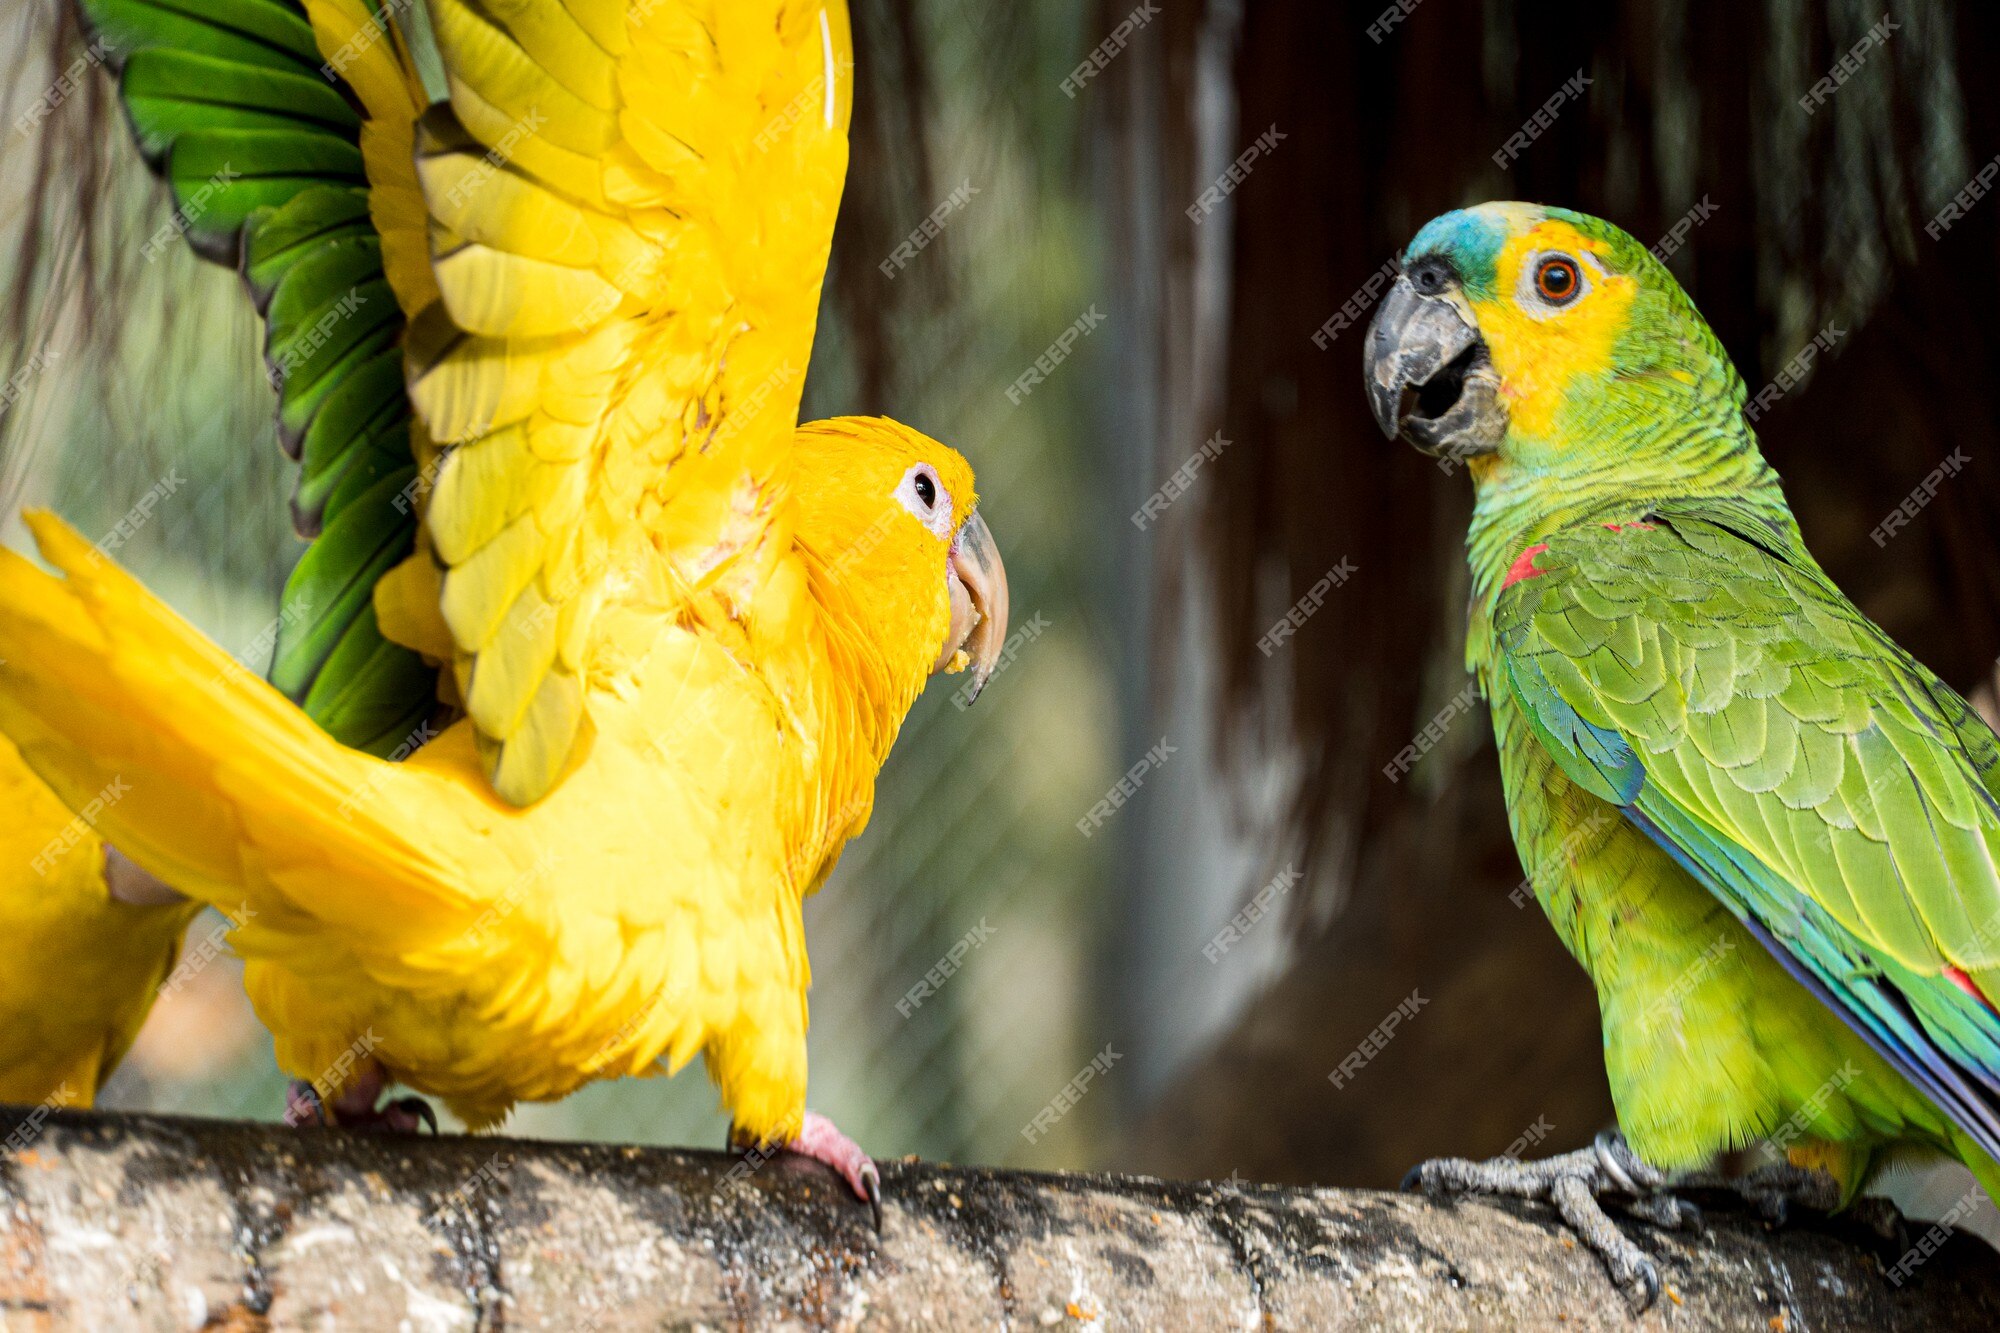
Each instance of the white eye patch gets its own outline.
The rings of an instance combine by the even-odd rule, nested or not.
[[[954,528],[952,497],[945,489],[934,468],[926,463],[917,463],[904,474],[894,493],[895,498],[914,516],[941,539],[948,540]]]

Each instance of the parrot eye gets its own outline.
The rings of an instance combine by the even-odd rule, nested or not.
[[[1545,251],[1528,257],[1517,272],[1514,300],[1524,313],[1534,319],[1550,319],[1562,313],[1590,291],[1593,282],[1606,277],[1606,272],[1594,257],[1557,251]]]
[[[952,501],[930,464],[920,463],[911,467],[904,475],[895,493],[900,503],[927,528],[937,535],[948,538],[952,530]]]
[[[1550,305],[1560,306],[1570,303],[1582,289],[1582,279],[1577,263],[1566,255],[1551,255],[1543,258],[1535,269],[1535,286],[1537,294]]]

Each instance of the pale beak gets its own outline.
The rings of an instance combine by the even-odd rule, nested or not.
[[[951,604],[951,626],[932,672],[951,670],[969,665],[972,677],[964,688],[966,704],[974,700],[997,668],[1007,634],[1009,593],[1005,570],[991,532],[977,511],[967,517],[952,548],[948,569],[948,588]],[[970,662],[959,662],[961,651]]]

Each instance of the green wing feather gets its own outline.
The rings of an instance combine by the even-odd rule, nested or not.
[[[80,0],[118,75],[121,99],[140,152],[172,188],[177,210],[148,246],[173,243],[181,233],[202,256],[239,268],[266,326],[265,356],[277,397],[280,443],[302,464],[292,503],[295,527],[312,541],[287,582],[271,679],[337,740],[377,754],[393,753],[436,707],[436,672],[415,653],[382,638],[371,603],[374,580],[413,549],[418,515],[403,493],[415,475],[402,363],[403,316],[384,277],[379,238],[370,219],[356,98],[325,66],[303,8],[290,0]]]
[[[1528,574],[1504,589],[1495,615],[1504,675],[1540,742],[1570,778],[1616,806],[1698,877],[1806,984],[1992,1151],[2000,1145],[2000,1014],[1960,983],[2000,996],[2000,747],[1967,704],[1866,620],[1793,542],[1716,507],[1665,505],[1649,524],[1575,527],[1553,534]]]

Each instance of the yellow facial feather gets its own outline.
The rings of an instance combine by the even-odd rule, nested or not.
[[[1614,343],[1625,326],[1637,288],[1630,276],[1607,273],[1588,258],[1609,248],[1607,243],[1583,235],[1567,222],[1551,218],[1509,238],[1497,258],[1494,296],[1469,302],[1502,383],[1513,427],[1518,433],[1544,439],[1553,434],[1556,417],[1572,384],[1579,378],[1599,374],[1609,366]],[[1535,257],[1557,250],[1583,260],[1588,289],[1569,306],[1553,311],[1531,310],[1521,301],[1524,285],[1534,280],[1526,268]]]

